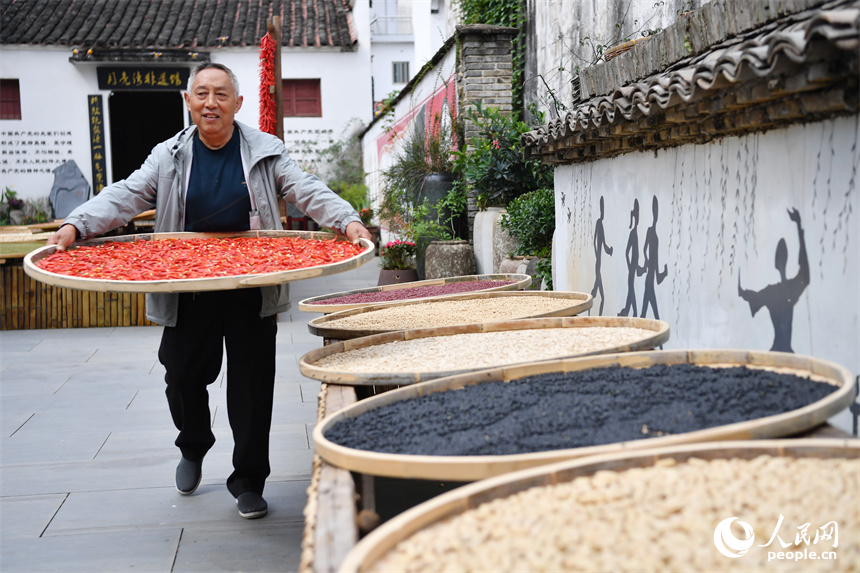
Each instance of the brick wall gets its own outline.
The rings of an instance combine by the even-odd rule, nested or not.
[[[485,25],[458,26],[456,31],[458,54],[457,68],[459,113],[463,121],[463,131],[466,145],[470,147],[472,138],[479,132],[477,126],[465,117],[465,112],[470,108],[474,109],[475,103],[479,101],[483,107],[493,107],[507,113],[513,112],[512,57],[512,42],[518,31],[514,28]],[[479,211],[474,197],[470,197],[468,203],[469,235],[472,235],[474,216]]]

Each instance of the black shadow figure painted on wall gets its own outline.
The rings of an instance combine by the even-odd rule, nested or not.
[[[618,314],[618,316],[630,316],[632,311],[632,316],[637,316],[637,305],[634,281],[636,277],[644,274],[646,270],[644,266],[639,266],[639,243],[638,239],[639,207],[638,199],[634,199],[634,204],[630,216],[630,231],[625,252],[625,257],[628,269],[628,275],[627,282],[628,290],[625,306]]]
[[[655,280],[657,285],[661,284],[667,275],[667,265],[663,264],[663,270],[659,271],[659,240],[657,235],[656,226],[658,218],[658,202],[657,197],[653,195],[652,204],[652,225],[647,229],[643,249],[643,266],[646,272],[645,285],[641,317],[644,318],[650,305],[654,313],[654,318],[659,320],[660,318],[657,306],[655,287]]]
[[[605,251],[608,256],[612,256],[613,248],[606,244],[603,224],[604,214],[604,199],[601,195],[599,202],[600,215],[596,225],[593,243],[596,260],[595,265],[595,283],[591,292],[592,298],[599,292],[601,299],[599,310],[599,315],[603,316],[604,301],[605,303],[601,272],[601,264],[602,252]]]
[[[774,339],[771,351],[794,352],[791,346],[793,315],[794,306],[810,282],[810,271],[800,214],[795,208],[788,211],[790,219],[796,223],[799,240],[799,267],[798,274],[789,280],[786,276],[786,264],[789,257],[785,239],[781,238],[777,244],[775,256],[775,266],[780,276],[780,282],[769,285],[756,292],[742,288],[740,273],[738,283],[738,295],[748,303],[753,316],[764,306],[768,309],[774,330]]]

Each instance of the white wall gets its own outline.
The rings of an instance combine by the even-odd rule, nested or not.
[[[637,39],[643,31],[665,28],[675,22],[679,11],[698,9],[710,0],[669,0],[658,2],[653,0],[528,0],[534,34],[528,41],[536,43],[528,49],[535,59],[527,63],[525,92],[527,105],[536,99],[541,110],[548,110],[550,103],[542,78],[566,107],[572,102],[571,81],[576,74],[576,67],[586,67],[597,61],[597,46],[610,46],[621,42],[624,38]]]
[[[103,97],[104,135],[106,144],[108,181],[112,181],[110,150],[110,115],[108,111],[109,90],[99,90],[96,73],[97,63],[72,64],[68,61],[72,51],[68,48],[16,47],[3,46],[0,50],[0,78],[20,80],[22,120],[0,120],[0,132],[4,133],[0,147],[0,158],[7,172],[0,174],[0,191],[7,186],[18,192],[20,198],[47,197],[54,182],[53,169],[68,159],[74,159],[92,187],[87,95],[100,93]],[[285,118],[285,139],[294,159],[313,169],[320,151],[343,136],[345,130],[353,132],[362,124],[366,125],[372,119],[369,24],[369,8],[367,0],[357,1],[353,15],[359,42],[356,52],[344,52],[334,49],[284,49],[282,53],[282,77],[287,78],[321,78],[322,118]],[[225,64],[237,73],[244,103],[236,119],[252,126],[258,126],[259,100],[259,53],[256,47],[212,50],[211,61]],[[17,150],[26,147],[32,160],[37,158],[36,151],[43,147],[62,152],[59,156],[54,154],[42,156],[57,162],[39,166],[44,173],[10,173],[20,155],[10,155]],[[53,145],[53,137],[46,138],[47,146],[32,143],[43,132],[69,134],[58,138],[63,144]]]
[[[398,92],[407,84],[405,82],[394,84],[392,62],[409,61],[410,74],[415,74],[416,70],[414,62],[414,47],[412,43],[402,42],[378,42],[374,41],[373,46],[372,75],[373,79],[374,100],[380,102],[384,100],[393,92]]]
[[[87,95],[101,93],[97,88],[96,69],[90,66],[77,66],[68,62],[71,50],[54,48],[37,48],[22,50],[4,47],[0,53],[0,77],[7,79],[19,79],[21,102],[21,120],[0,120],[0,162],[5,173],[0,173],[0,188],[9,187],[17,192],[19,197],[35,199],[48,196],[54,181],[53,170],[69,158],[75,161],[88,180],[92,182],[87,105]],[[8,171],[28,168],[49,172],[27,173],[14,173]],[[49,162],[35,165],[23,165],[21,160]],[[58,133],[69,135],[42,137],[41,133]],[[59,151],[46,155],[36,151]],[[23,150],[26,155],[16,154]],[[102,104],[107,105],[106,96]]]
[[[371,81],[370,76],[370,48],[366,36],[360,39],[359,49],[355,52],[345,52],[330,50],[282,49],[282,79],[320,79],[322,107],[322,117],[284,117],[284,140],[291,155],[302,167],[321,175],[325,175],[325,166],[321,162],[320,153],[345,135],[344,131],[353,132],[361,125],[366,125],[372,117]],[[212,60],[226,65],[237,73],[244,99],[243,107],[237,115],[237,120],[257,127],[259,122],[259,67],[254,67],[258,61],[258,49],[212,52]]]
[[[456,118],[457,110],[455,73],[456,67],[456,51],[453,47],[435,68],[426,74],[413,87],[412,91],[404,96],[396,105],[392,115],[377,121],[368,130],[361,141],[366,180],[369,190],[369,198],[377,211],[384,183],[380,173],[390,166],[400,144],[418,114],[423,111],[425,120],[445,101]],[[383,227],[382,241],[387,241],[387,236]]]
[[[749,304],[739,296],[738,286],[757,291],[781,281],[774,262],[777,245],[783,238],[787,247],[787,279],[798,275],[800,244],[796,225],[788,214],[795,208],[801,218],[811,274],[809,284],[795,300],[791,338],[793,352],[830,360],[860,374],[860,204],[857,187],[857,169],[860,164],[860,117],[855,116],[740,137],[728,138],[705,145],[690,145],[654,152],[634,153],[589,163],[558,167],[555,172],[556,218],[554,288],[592,293],[597,275],[594,241],[600,213],[599,202],[603,196],[605,243],[613,248],[612,255],[602,252],[599,263],[604,295],[597,292],[591,314],[616,315],[624,308],[628,293],[628,268],[625,253],[631,230],[631,210],[635,199],[639,201],[638,258],[641,266],[647,229],[653,224],[652,197],[660,204],[656,228],[660,271],[665,263],[668,277],[654,287],[659,318],[669,323],[672,335],[665,348],[722,348],[771,349],[775,334],[767,307],[753,315]],[[648,275],[633,278],[638,315],[642,316],[644,293]],[[850,432],[850,418],[845,412],[836,422]],[[654,309],[649,306],[646,315],[655,319]]]

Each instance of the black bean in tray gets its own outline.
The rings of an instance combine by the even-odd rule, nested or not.
[[[564,373],[541,374],[507,382],[487,382],[391,403],[338,423],[326,432],[326,439],[343,446],[363,450],[399,454],[453,456],[480,455],[507,455],[592,446],[684,433],[751,420],[787,412],[812,404],[837,390],[837,386],[786,373],[743,367],[716,368],[686,364],[657,365],[646,368],[607,367]]]

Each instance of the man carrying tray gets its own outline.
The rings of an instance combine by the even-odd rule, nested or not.
[[[61,250],[77,240],[89,238],[123,225],[145,210],[156,208],[155,232],[225,232],[282,228],[276,198],[282,197],[322,225],[340,230],[352,241],[371,236],[352,207],[315,177],[300,170],[279,139],[233,120],[243,101],[235,74],[223,65],[206,62],[191,72],[185,101],[194,125],[156,146],[141,167],[124,180],[112,184],[67,216],[62,227],[46,241]],[[269,435],[272,417],[275,367],[276,316],[289,308],[288,285],[257,288],[191,293],[147,293],[147,319],[165,326],[158,355],[166,370],[167,398],[171,414],[179,433],[175,443],[182,453],[176,472],[176,487],[181,495],[192,495],[202,479],[202,460],[216,440],[211,430],[207,387],[220,374],[223,345],[227,351],[227,395],[228,415],[234,439],[233,470],[226,485],[237,501],[241,517],[258,518],[267,514],[267,504],[262,495],[269,472]]]

